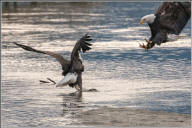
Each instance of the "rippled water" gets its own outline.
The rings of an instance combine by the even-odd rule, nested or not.
[[[160,3],[139,2],[135,3],[128,2],[118,3],[107,2],[103,3],[98,2],[96,3],[39,3],[35,4],[25,3],[19,3],[17,7],[9,7],[3,6],[2,23],[2,117],[2,126],[5,127],[57,127],[79,121],[74,116],[74,114],[85,110],[96,108],[100,106],[125,107],[148,108],[154,110],[191,114],[190,93],[191,48],[190,33],[190,20],[181,34],[182,38],[176,41],[169,42],[158,47],[158,46],[147,52],[139,48],[139,43],[144,42],[143,39],[150,36],[150,32],[148,26],[139,24],[140,18],[144,15],[152,13],[157,9]],[[70,94],[76,90],[68,87],[60,88],[56,88],[51,84],[40,84],[39,80],[45,80],[49,77],[56,81],[62,79],[60,65],[52,58],[48,56],[36,53],[27,52],[15,46],[10,42],[17,42],[31,46],[40,49],[54,51],[63,55],[69,58],[72,49],[76,41],[87,32],[92,35],[93,41],[93,49],[82,55],[85,68],[83,75],[83,87],[88,88],[96,88],[100,92],[84,92],[82,98]]]

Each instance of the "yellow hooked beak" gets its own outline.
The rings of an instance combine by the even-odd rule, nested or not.
[[[140,20],[140,24],[143,24],[143,20]]]

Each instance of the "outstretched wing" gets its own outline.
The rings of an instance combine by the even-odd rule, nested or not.
[[[14,42],[14,44],[15,44],[20,47],[24,49],[25,50],[34,52],[41,53],[49,55],[53,57],[62,65],[62,69],[65,71],[68,70],[70,63],[71,62],[65,59],[60,55],[53,52],[48,51],[44,51],[38,50],[28,46],[20,44]]]
[[[191,14],[192,13],[188,10],[191,10],[191,3],[189,2],[164,2],[157,10],[155,15],[160,17],[160,19],[159,21],[163,28],[166,28],[168,33],[176,34],[178,35],[183,29],[190,18]]]
[[[88,34],[86,34],[79,40],[78,40],[73,49],[71,55],[71,60],[72,62],[74,58],[79,58],[79,51],[82,51],[83,53],[91,49],[91,47],[89,46],[93,45],[87,42],[92,40]]]

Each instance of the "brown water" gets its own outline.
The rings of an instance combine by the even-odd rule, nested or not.
[[[150,36],[150,34],[148,26],[139,24],[139,19],[144,15],[152,13],[156,10],[160,3],[139,2],[135,3],[128,2],[122,3],[103,3],[98,2],[96,3],[38,3],[34,4],[26,3],[20,3],[16,6],[8,6],[3,5],[2,24],[2,122],[2,126],[10,128],[17,127],[42,127],[55,128],[79,121],[73,116],[79,112],[97,108],[101,106],[138,108],[146,108],[154,110],[191,114],[190,107],[190,83],[191,57],[190,24],[188,23],[181,35],[185,37],[178,40],[164,44],[160,47],[156,47],[147,52],[137,46],[144,41],[143,39]],[[93,41],[93,45],[92,50],[82,55],[85,68],[83,75],[83,87],[88,89],[95,88],[100,92],[84,92],[82,98],[71,94],[76,90],[68,87],[58,88],[51,84],[40,84],[38,80],[44,80],[48,77],[58,82],[62,78],[60,65],[52,58],[48,56],[36,53],[25,51],[15,46],[10,42],[16,42],[29,45],[39,49],[54,51],[61,54],[67,58],[69,58],[71,50],[78,39],[87,32],[92,35]]]

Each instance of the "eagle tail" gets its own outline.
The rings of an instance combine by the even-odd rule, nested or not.
[[[65,76],[64,77],[64,78],[57,83],[56,86],[56,87],[60,87],[65,86],[69,84],[74,83],[77,81],[77,74],[75,73],[69,73]]]

